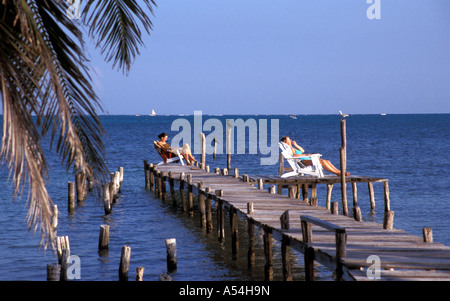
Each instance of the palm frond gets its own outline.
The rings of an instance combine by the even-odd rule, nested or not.
[[[52,201],[46,189],[46,181],[48,177],[47,164],[41,141],[49,134],[51,142],[56,141],[56,151],[68,170],[73,169],[75,173],[80,171],[94,179],[99,185],[108,180],[109,173],[105,161],[104,147],[102,139],[104,132],[97,113],[102,110],[99,100],[92,87],[82,33],[78,28],[79,24],[68,18],[67,13],[68,4],[64,1],[38,0],[0,0],[0,85],[0,90],[3,112],[3,129],[0,156],[6,161],[11,172],[15,196],[19,193],[27,182],[29,187],[28,210],[28,221],[30,229],[41,230],[43,246],[54,245],[55,232],[51,224],[51,209]],[[132,61],[139,52],[138,48],[142,45],[141,32],[133,17],[137,17],[147,32],[151,29],[151,23],[144,11],[133,1],[102,0],[104,1],[89,1],[84,9],[87,15],[91,6],[95,4],[92,14],[87,18],[91,36],[99,35],[98,43],[103,44],[102,51],[107,53],[106,60],[112,60],[127,72]],[[145,5],[151,13],[153,1],[144,0]]]
[[[97,39],[97,46],[101,47],[101,52],[106,55],[107,61],[113,61],[113,68],[119,63],[119,67],[124,73],[128,72],[135,57],[139,52],[139,46],[143,45],[139,23],[135,21],[134,16],[138,19],[147,33],[149,35],[153,25],[145,10],[133,0],[121,0],[99,1],[89,0],[83,11],[83,14],[90,29],[89,34]],[[152,0],[140,0],[152,15],[153,13],[153,7],[157,4]]]

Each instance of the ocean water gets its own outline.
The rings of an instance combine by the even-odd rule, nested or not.
[[[123,245],[131,246],[130,280],[134,280],[136,266],[145,267],[144,280],[158,280],[158,276],[166,270],[165,238],[177,238],[178,270],[172,275],[176,281],[191,280],[264,280],[264,263],[261,231],[256,230],[256,267],[252,270],[247,269],[246,248],[246,223],[240,222],[240,250],[237,258],[232,258],[229,238],[222,244],[218,243],[215,232],[207,233],[199,227],[198,216],[191,217],[171,207],[171,201],[164,203],[150,191],[145,189],[143,161],[159,162],[160,158],[152,146],[158,134],[163,131],[169,134],[169,141],[181,132],[181,128],[170,129],[176,120],[185,119],[192,127],[192,143],[194,143],[194,116],[102,116],[102,122],[107,132],[105,139],[108,166],[112,172],[124,167],[124,178],[121,195],[110,215],[105,215],[102,206],[94,193],[76,207],[74,214],[67,212],[67,182],[74,181],[73,175],[66,174],[57,157],[49,150],[50,176],[47,187],[59,210],[58,236],[69,235],[72,255],[80,256],[81,281],[117,281],[121,249]],[[352,115],[347,118],[347,168],[352,174],[385,178],[389,180],[391,208],[395,213],[394,226],[421,237],[422,227],[433,227],[434,241],[450,245],[450,178],[447,173],[450,168],[450,160],[447,154],[450,147],[450,114],[435,114],[431,115]],[[0,182],[2,186],[0,218],[0,280],[46,280],[46,264],[57,261],[54,251],[39,248],[40,235],[27,230],[26,218],[27,208],[27,189],[18,200],[12,200],[7,168],[3,163],[0,170]],[[259,125],[276,120],[279,124],[278,136],[289,136],[309,152],[319,152],[339,168],[340,117],[336,115],[298,115],[296,121],[285,115],[251,115],[213,116],[203,115],[200,125],[211,119],[217,119],[226,128],[226,119],[253,120]],[[245,154],[232,154],[232,167],[238,167],[241,174],[277,174],[278,165],[260,165],[261,154],[251,154],[247,142]],[[374,183],[376,210],[371,213],[366,184],[358,184],[358,201],[364,220],[382,222],[384,208],[382,183]],[[103,224],[110,225],[110,247],[107,253],[98,253],[99,226]],[[303,280],[303,256],[293,250],[294,280]],[[282,280],[280,246],[274,241],[274,258],[275,280]],[[226,155],[218,154],[216,160],[209,154],[206,163],[212,167],[226,167]],[[318,267],[319,279],[332,280],[332,273],[325,268]],[[319,206],[325,206],[325,189],[318,187]],[[340,189],[338,184],[333,190],[332,201],[339,201]],[[349,204],[351,209],[351,190],[348,186]],[[212,132],[205,130],[206,136]]]

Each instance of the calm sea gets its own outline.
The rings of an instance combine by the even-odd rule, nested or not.
[[[75,180],[67,174],[53,153],[49,151],[50,174],[48,189],[59,210],[58,236],[69,235],[71,254],[81,257],[81,280],[117,280],[121,249],[124,244],[131,247],[130,279],[134,280],[136,266],[145,267],[144,280],[158,280],[158,275],[166,271],[165,238],[177,238],[178,271],[173,275],[174,280],[262,280],[264,263],[261,233],[257,231],[257,248],[256,269],[248,271],[246,257],[246,224],[241,222],[240,254],[234,260],[231,255],[230,239],[219,245],[214,231],[210,235],[200,228],[198,220],[172,208],[170,201],[165,204],[145,188],[143,161],[156,162],[161,161],[152,145],[162,131],[169,133],[169,142],[182,129],[170,130],[175,119],[186,119],[193,125],[194,116],[103,116],[102,121],[106,131],[107,164],[112,172],[124,166],[123,191],[111,215],[105,216],[103,208],[93,194],[77,206],[73,215],[67,212],[67,182]],[[391,208],[395,213],[394,226],[421,237],[422,227],[432,227],[435,241],[450,245],[450,206],[449,183],[450,114],[430,115],[353,115],[347,118],[347,169],[351,174],[389,178]],[[56,261],[54,251],[39,249],[40,236],[27,230],[26,219],[26,188],[21,199],[12,202],[7,166],[2,165],[0,171],[1,194],[0,227],[0,280],[46,280],[46,265]],[[307,152],[319,152],[339,168],[340,117],[336,115],[298,115],[296,120],[285,115],[203,116],[202,124],[210,118],[218,119],[225,129],[227,119],[255,120],[258,125],[264,120],[279,120],[279,137],[287,135],[304,147]],[[261,166],[259,154],[248,154],[248,144],[246,154],[232,155],[232,167],[239,167],[241,174],[277,174],[277,165]],[[383,222],[383,185],[375,182],[376,211],[371,214],[366,184],[358,185],[358,200],[364,219]],[[105,255],[97,252],[99,228],[103,223],[110,226],[110,249]],[[294,279],[302,279],[303,256],[293,251]],[[280,246],[274,242],[275,279],[282,280]],[[208,154],[206,163],[212,167],[226,167],[226,155],[218,155],[215,160]],[[319,268],[319,277],[327,281],[332,275],[328,270]],[[324,207],[325,191],[318,189],[319,205]],[[335,187],[332,198],[337,201],[340,195],[339,187]]]

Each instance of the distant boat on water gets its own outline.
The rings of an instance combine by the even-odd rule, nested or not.
[[[379,114],[382,116],[386,116],[388,114],[384,113]]]
[[[152,109],[152,113],[148,115],[151,116],[156,116],[156,111],[155,113],[154,109]]]
[[[297,116],[295,115],[290,115],[289,118],[293,119],[297,119]]]

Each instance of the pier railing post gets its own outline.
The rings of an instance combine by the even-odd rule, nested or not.
[[[311,216],[305,215],[301,215],[300,218],[302,227],[303,241],[306,245],[305,246],[305,271],[307,280],[314,280],[314,273],[313,269],[314,267],[313,263],[314,259],[314,249],[309,245],[313,242],[311,226],[310,224],[314,224],[335,233],[336,254],[335,258],[336,270],[336,277],[338,281],[341,281],[343,276],[342,261],[341,259],[345,257],[346,253],[346,244],[347,236],[345,228],[336,225],[331,223]]]

